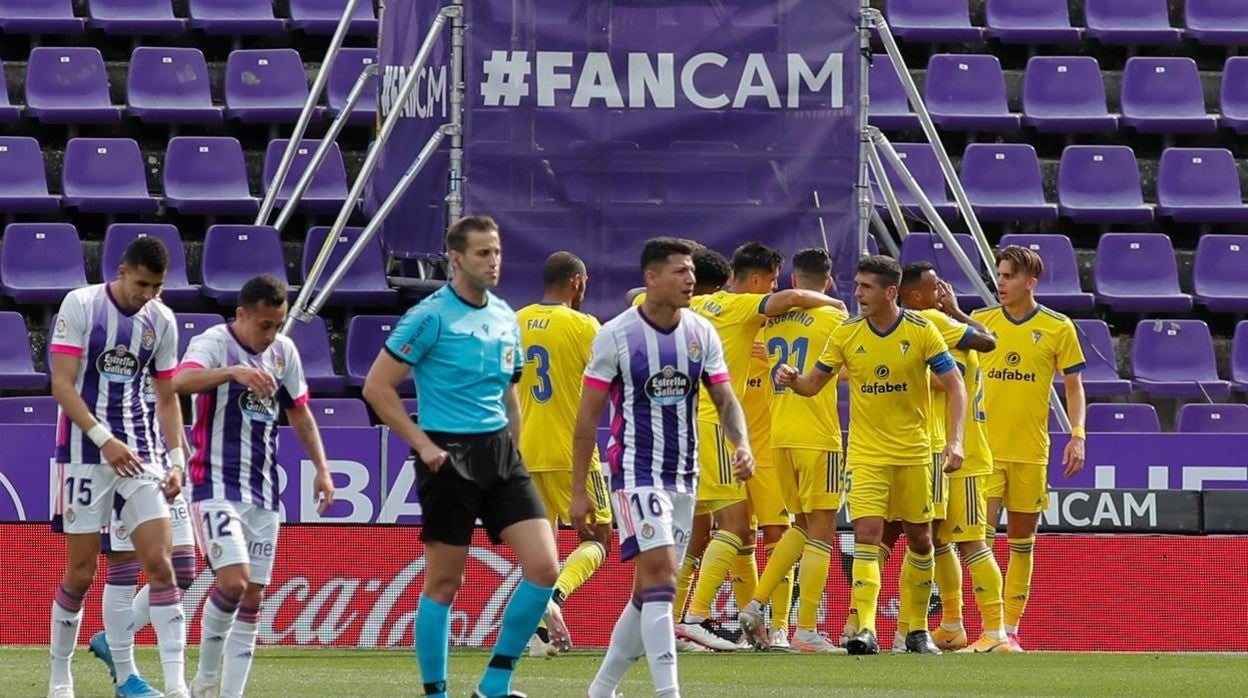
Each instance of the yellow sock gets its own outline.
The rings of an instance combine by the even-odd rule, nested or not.
[[[754,597],[759,581],[759,577],[755,546],[743,546],[738,552],[732,566],[732,586],[735,600],[738,608],[743,608]]]
[[[852,626],[859,631],[864,630],[875,632],[875,619],[881,582],[878,545],[856,543],[852,571],[853,580],[851,617],[854,621]]]
[[[828,579],[831,554],[831,545],[822,541],[814,540],[807,540],[802,553],[798,579],[800,587],[797,626],[801,630],[815,630],[817,623],[818,610],[821,604]]]
[[[771,615],[771,631],[782,630],[787,632],[793,603],[794,567],[791,565],[785,568],[785,573],[781,578],[770,595]],[[766,546],[767,560],[767,569],[771,567],[772,556],[779,543]],[[760,586],[762,581],[760,576]],[[756,596],[760,594],[756,591]]]
[[[963,604],[962,593],[962,571],[957,552],[953,544],[947,544],[936,549],[934,578],[939,590],[942,609],[941,624],[949,630],[961,625]]]
[[[997,532],[995,527],[990,526],[986,528],[985,541],[986,544],[990,550],[994,548],[996,534]]]
[[[807,535],[804,529],[794,526],[784,533],[780,540],[767,548],[767,562],[752,599],[764,605],[770,600],[774,602],[781,586],[788,580],[789,592],[791,597],[792,568],[802,554],[807,540]],[[773,605],[773,617],[777,612]]]
[[[921,554],[907,548],[900,577],[900,586],[903,591],[899,605],[899,618],[909,620],[909,627],[906,632],[928,629],[927,614],[934,574],[934,561],[932,552]]]
[[[701,571],[694,589],[692,601],[688,610],[688,615],[705,619],[710,613],[710,608],[725,578],[733,566],[742,544],[741,539],[734,534],[718,530],[713,536],[702,558]]]
[[[587,581],[603,562],[606,556],[606,551],[602,544],[597,541],[584,541],[567,558],[557,579],[555,585],[560,598],[566,598]]]
[[[700,559],[689,555],[684,555],[678,575],[673,610],[673,616],[678,622],[683,616],[684,609],[687,602],[692,584],[700,563]]]
[[[852,604],[848,616],[844,626],[843,635],[852,635],[858,633],[857,616]],[[891,556],[891,546],[881,543],[877,546],[878,550],[878,568],[881,573]]]
[[[966,565],[971,577],[975,596],[985,632],[1001,633],[1003,624],[1002,575],[991,549],[986,548],[970,553],[966,560]]]
[[[1028,601],[1034,564],[1033,555],[1035,540],[1034,536],[1026,538],[1008,538],[1010,554],[1008,567],[1005,575],[1004,596],[1004,621],[1007,631],[1015,632]]]

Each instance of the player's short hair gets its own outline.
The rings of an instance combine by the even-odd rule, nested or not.
[[[1044,269],[1043,259],[1033,250],[1016,245],[1009,245],[1002,249],[998,256],[998,262],[1007,261],[1012,262],[1015,272],[1020,272],[1030,277],[1038,279],[1042,276]]]
[[[929,271],[935,271],[934,266],[930,263],[926,261],[919,261],[905,265],[902,269],[901,279],[900,283],[901,287],[907,287],[919,282],[925,273]]]
[[[243,286],[239,293],[238,300],[238,305],[249,310],[256,308],[260,304],[275,308],[280,306],[287,301],[287,289],[284,282],[272,275],[264,274],[249,279]]]
[[[720,288],[728,282],[731,272],[731,268],[727,259],[721,254],[708,248],[702,247],[694,250],[691,256],[694,264],[696,281],[699,286]]]
[[[758,242],[747,242],[734,250],[732,260],[732,273],[737,276],[742,276],[751,271],[773,272],[779,269],[783,262],[783,256],[777,251]]]
[[[542,275],[544,287],[548,289],[562,286],[578,275],[586,273],[586,267],[583,261],[577,256],[567,251],[558,251],[549,256],[543,266]]]
[[[122,264],[131,268],[137,268],[142,267],[155,274],[164,274],[169,264],[168,250],[161,240],[153,236],[144,236],[134,239],[126,248],[121,259]]]
[[[448,250],[452,250],[462,253],[466,251],[468,235],[474,232],[499,232],[498,224],[489,216],[481,215],[463,217],[454,222],[450,227],[446,236],[446,246]]]
[[[797,252],[793,257],[792,261],[794,273],[808,279],[825,279],[831,275],[832,263],[829,253],[824,248],[807,248]]]
[[[643,247],[640,258],[640,266],[643,271],[655,264],[666,262],[672,254],[691,255],[693,251],[692,245],[680,239],[671,237],[658,237],[647,240]]]
[[[873,255],[861,259],[856,268],[857,273],[865,273],[875,275],[884,287],[900,285],[902,270],[898,262],[890,257],[879,255]]]

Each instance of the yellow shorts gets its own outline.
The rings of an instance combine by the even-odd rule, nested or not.
[[[985,492],[986,498],[1001,498],[1006,511],[1025,513],[1039,513],[1045,511],[1049,504],[1047,477],[1047,465],[996,460],[994,464],[994,469],[989,477]]]
[[[746,488],[752,515],[752,525],[756,528],[760,526],[787,526],[791,523],[790,514],[792,510],[787,507],[776,466],[769,462],[757,468],[753,477],[746,481]]]
[[[570,512],[572,471],[562,471],[542,471],[530,473],[534,485],[546,509],[548,519],[553,525],[558,520],[571,524]],[[613,523],[613,517],[609,494],[609,488],[601,471],[588,473],[587,486],[594,511],[590,517],[590,523],[597,525]]]
[[[814,511],[836,511],[840,509],[845,477],[839,453],[815,449],[782,448],[772,450],[778,482],[785,506],[793,513],[810,513]]]
[[[850,520],[869,517],[881,517],[887,520],[898,520],[910,523],[925,523],[933,520],[932,490],[932,478],[929,466],[905,466],[862,464],[856,465],[852,463],[848,465],[846,498]]]
[[[948,491],[950,483],[949,475],[943,471],[943,455],[939,452],[933,452],[930,469],[932,485],[933,520],[942,520],[946,518],[949,495]]]
[[[947,516],[942,522],[937,533],[937,538],[942,544],[968,542],[984,540],[986,532],[987,508],[987,498],[985,493],[989,475],[981,475],[961,478],[953,478],[949,480],[949,493],[947,499]]]
[[[698,427],[700,476],[698,485],[696,514],[712,512],[747,499],[747,493],[743,483],[735,479],[732,472],[731,461],[732,447],[725,437],[721,425],[699,420]]]

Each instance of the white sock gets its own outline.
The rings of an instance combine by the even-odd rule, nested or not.
[[[640,631],[652,677],[656,695],[675,698],[679,697],[674,626],[672,617],[673,603],[670,599],[665,601],[648,600],[642,604]]]
[[[72,685],[71,662],[77,642],[79,628],[82,616],[81,608],[72,612],[67,610],[58,603],[54,602],[51,613],[50,651],[51,659],[51,684],[56,685]]]
[[[102,597],[102,611],[105,636],[116,669],[117,683],[124,683],[130,675],[140,675],[134,660],[134,637],[137,626],[133,621],[132,601],[135,594],[135,586],[131,584],[105,584]]]
[[[185,651],[186,639],[185,616],[182,609],[180,589],[175,586],[167,589],[153,589],[149,595],[151,601],[150,612],[152,624],[157,636],[159,652],[165,680],[165,688],[167,692],[186,689],[185,675]]]
[[[1018,626],[1005,625],[1004,628],[1005,633],[1010,634],[1018,634]]]
[[[150,622],[150,584],[145,584],[136,594],[131,605],[134,631],[136,633]]]
[[[628,603],[615,624],[605,657],[589,689],[589,698],[610,698],[628,670],[645,652],[640,632],[641,612],[636,599]]]
[[[257,635],[257,626],[255,622],[236,618],[226,639],[220,691],[221,698],[242,698],[244,689],[253,661]]]
[[[210,681],[214,679],[220,674],[225,641],[235,617],[235,611],[225,612],[219,608],[211,596],[204,604],[201,616],[201,630],[198,675]]]

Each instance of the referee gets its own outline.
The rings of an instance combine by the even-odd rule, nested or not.
[[[415,621],[416,651],[426,696],[446,697],[450,606],[460,585],[476,519],[480,519],[493,543],[506,543],[518,557],[524,576],[507,603],[495,649],[474,697],[487,698],[525,696],[509,688],[514,667],[551,601],[558,565],[555,543],[543,506],[517,451],[520,422],[518,397],[514,385],[521,373],[523,360],[516,315],[491,289],[497,285],[502,261],[498,225],[487,216],[468,216],[452,224],[445,241],[454,275],[449,283],[408,310],[386,342],[366,377],[362,393],[375,412],[414,452],[426,561],[425,578]],[[411,371],[420,397],[420,427],[408,417],[396,389]]]

